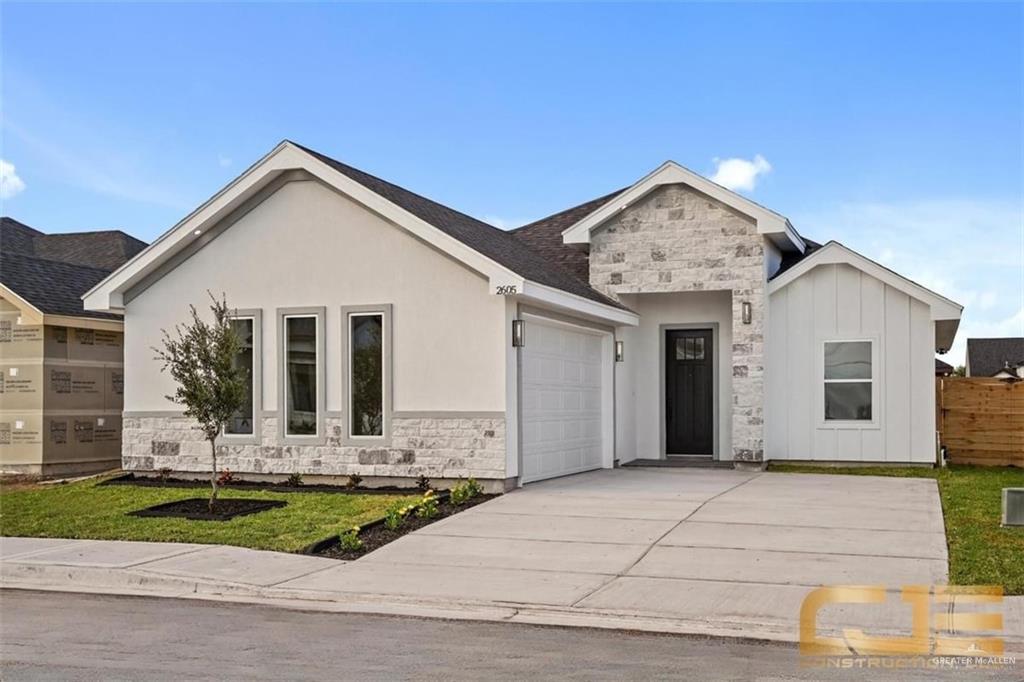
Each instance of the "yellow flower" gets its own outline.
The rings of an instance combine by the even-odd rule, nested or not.
[[[360,532],[360,527],[358,526],[353,526],[352,530],[357,533]]]

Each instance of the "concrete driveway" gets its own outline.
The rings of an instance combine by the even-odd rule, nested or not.
[[[281,589],[334,590],[498,604],[543,606],[583,612],[730,623],[739,627],[754,622],[787,630],[795,626],[801,601],[810,589],[824,584],[884,584],[897,589],[902,585],[947,582],[946,544],[936,482],[926,479],[767,473],[665,468],[604,470],[533,484],[415,532],[356,561],[280,584]],[[894,611],[886,619],[895,629],[903,618]],[[850,619],[854,606],[837,617]],[[868,622],[880,624],[876,609]]]
[[[860,628],[871,634],[908,635],[912,610],[899,600],[901,585],[946,583],[946,546],[937,488],[934,480],[774,473],[753,474],[719,470],[631,469],[595,472],[532,485],[426,527],[353,562],[211,545],[4,537],[0,542],[0,587],[258,602],[293,608],[756,638],[792,642],[798,639],[800,606],[809,591],[823,584],[871,584],[889,587],[886,603],[829,605],[818,615],[817,631],[838,634],[845,628]],[[1003,604],[1008,652],[1024,653],[1024,597],[1008,597]]]

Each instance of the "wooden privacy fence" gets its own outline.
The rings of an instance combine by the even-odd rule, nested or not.
[[[991,379],[949,377],[937,379],[938,426],[941,444],[946,447],[949,463],[965,464],[1024,467],[1024,380],[1012,383]]]

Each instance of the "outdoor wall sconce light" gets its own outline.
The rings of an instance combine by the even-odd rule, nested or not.
[[[624,342],[620,340],[615,342],[615,362],[624,362]]]
[[[742,324],[751,324],[752,320],[752,306],[749,301],[745,301],[741,303],[742,314]]]
[[[513,347],[523,347],[525,344],[525,324],[523,320],[512,320],[512,343]]]

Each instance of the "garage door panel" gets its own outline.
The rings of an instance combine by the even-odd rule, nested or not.
[[[603,445],[602,363],[611,359],[604,358],[602,338],[598,335],[531,320],[527,343],[523,350],[522,392],[523,450],[523,478],[525,482],[598,468],[602,465]]]

